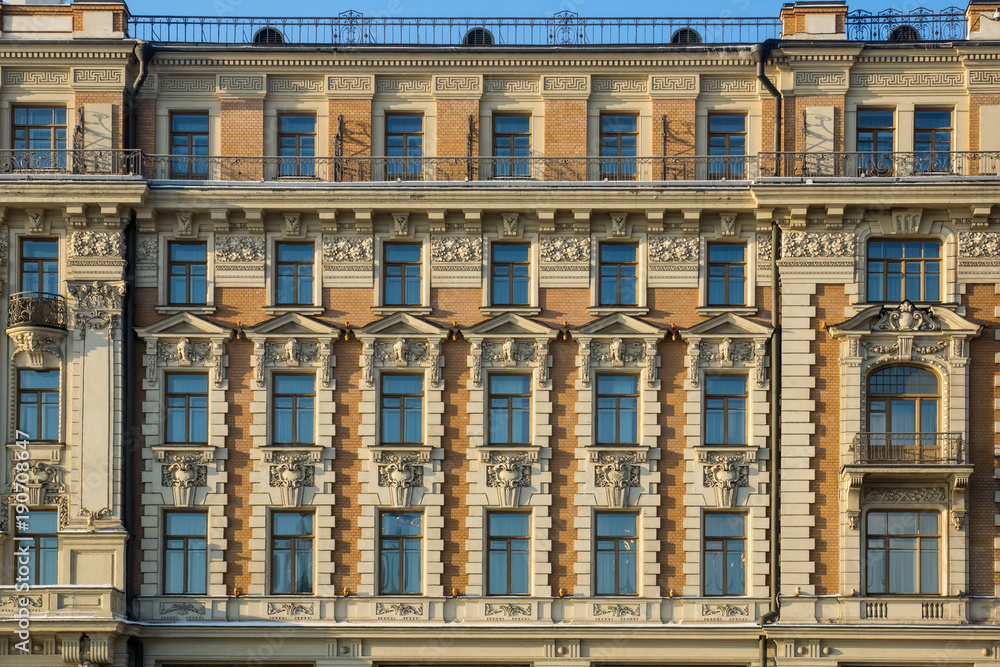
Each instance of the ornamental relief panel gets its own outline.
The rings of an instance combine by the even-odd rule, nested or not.
[[[388,489],[391,507],[404,509],[412,506],[414,502],[414,490],[418,489],[423,490],[424,484],[424,464],[430,464],[430,458],[422,451],[401,451],[375,450],[373,454],[373,460],[377,465],[378,483],[379,487]]]
[[[270,487],[279,489],[281,496],[281,504],[287,508],[301,507],[303,494],[306,488],[316,487],[315,476],[315,457],[311,452],[275,451],[269,456],[270,464],[268,474],[268,482]]]
[[[635,451],[626,451],[622,452],[604,450],[591,452],[590,459],[594,465],[595,487],[606,489],[606,507],[623,509],[629,507],[632,502],[632,489],[641,488],[640,479],[641,471],[646,460],[644,455]]]
[[[492,450],[481,452],[481,459],[486,467],[486,486],[495,490],[497,506],[508,508],[515,508],[521,506],[521,488],[530,489],[526,495],[530,495],[532,471],[532,465],[537,459],[535,452],[501,451]]]
[[[478,388],[483,386],[483,368],[529,368],[537,370],[537,383],[540,389],[548,385],[548,368],[551,363],[548,353],[548,340],[527,341],[508,337],[502,340],[478,340],[470,337],[470,354],[473,358],[472,367],[472,379],[474,386]]]
[[[580,377],[584,387],[589,387],[591,383],[591,370],[601,368],[639,368],[644,370],[645,384],[650,389],[655,388],[658,362],[656,343],[651,341],[631,340],[615,337],[610,340],[580,341],[579,345],[580,367]]]
[[[295,336],[282,340],[269,340],[255,341],[252,363],[254,371],[254,379],[257,387],[264,387],[264,367],[282,366],[287,368],[312,367],[319,369],[317,378],[323,388],[329,388],[332,379],[330,341],[316,340],[301,340]]]

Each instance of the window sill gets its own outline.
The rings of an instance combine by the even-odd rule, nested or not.
[[[262,307],[262,310],[269,315],[278,315],[286,313],[299,313],[305,315],[320,315],[325,311],[325,307],[312,305],[306,306],[285,306],[271,305]]]
[[[603,316],[618,313],[634,316],[643,316],[649,313],[649,308],[644,306],[590,306],[587,311],[592,315]]]
[[[172,314],[180,312],[185,312],[193,314],[203,314],[205,315],[212,314],[216,311],[216,307],[213,303],[208,305],[158,305],[154,307],[155,311],[160,314]]]
[[[429,315],[432,311],[431,307],[418,306],[416,307],[410,306],[406,307],[398,306],[373,306],[371,309],[373,313],[380,316],[384,316],[399,313],[405,313],[418,316],[425,315]]]
[[[701,306],[695,309],[700,314],[706,316],[714,316],[727,313],[732,313],[737,315],[748,316],[756,315],[758,308],[755,306]]]
[[[512,313],[524,316],[533,316],[538,315],[541,311],[541,307],[531,306],[481,306],[479,312],[488,317],[492,317],[508,313]]]

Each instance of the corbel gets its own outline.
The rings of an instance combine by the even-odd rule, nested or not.
[[[354,213],[356,224],[356,232],[363,235],[370,235],[372,232],[372,227],[373,209],[354,209]]]
[[[99,203],[100,214],[104,221],[104,225],[108,227],[117,227],[121,226],[122,217],[120,213],[120,205],[117,203]]]
[[[139,233],[156,234],[156,209],[148,207],[136,208],[136,219]]]
[[[435,210],[428,210],[427,213],[430,225],[430,230],[432,234],[444,234],[446,231],[446,211],[442,209]],[[393,214],[394,220],[396,219],[397,214]]]
[[[393,226],[392,231],[392,235],[396,237],[406,237],[410,236],[409,212],[393,212],[391,214]]]
[[[719,214],[720,224],[720,235],[723,237],[734,237],[737,233],[737,214],[734,212],[722,212]]]
[[[627,213],[621,212],[612,212],[610,215],[609,235],[613,237],[625,237],[626,233]]]
[[[263,221],[264,213],[262,209],[243,209],[247,224],[247,233],[263,233],[264,229],[264,225]]]
[[[214,209],[210,209],[210,220],[216,233],[227,233],[230,231],[229,222],[229,208],[216,208]]]
[[[825,225],[827,229],[834,230],[840,230],[843,226],[843,219],[845,210],[843,206],[826,206],[826,216]]]
[[[683,221],[682,220],[683,231],[687,234],[698,234],[700,230],[700,223],[701,209],[682,209]]]
[[[87,226],[86,213],[86,207],[82,204],[67,204],[65,208],[65,218],[67,226],[75,228],[84,228]]]
[[[591,209],[573,209],[572,211],[574,220],[573,224],[574,232],[582,235],[590,233]]]
[[[790,206],[790,212],[787,224],[790,229],[804,229],[807,224],[807,218],[808,206]]]
[[[465,227],[467,234],[477,236],[481,235],[482,229],[482,209],[464,209],[463,213],[465,220]]]
[[[283,230],[283,235],[298,237],[302,235],[304,231],[301,219],[301,213],[296,211],[291,211],[287,212],[283,212],[282,215],[284,223]]]
[[[975,229],[982,229],[988,227],[989,223],[989,217],[992,207],[990,204],[977,204],[972,206],[972,221],[971,226]]]
[[[26,209],[25,211],[28,217],[28,230],[32,233],[46,233],[46,219],[44,209]]]
[[[540,231],[544,233],[550,233],[555,232],[555,209],[538,209],[536,213],[539,221]]]
[[[765,233],[770,232],[771,227],[774,218],[773,213],[773,209],[767,208],[769,209],[755,209],[754,213],[757,233]]]
[[[661,234],[664,230],[664,217],[665,211],[662,209],[646,209],[645,213],[647,220],[647,232]]]
[[[503,212],[501,215],[501,223],[499,231],[499,235],[503,237],[519,237],[521,231],[518,218],[519,217],[517,212]]]
[[[335,233],[338,231],[337,216],[337,209],[319,209],[318,214],[319,220],[324,231]]]
[[[185,210],[175,212],[176,224],[176,228],[175,226],[177,236],[194,236],[194,216],[193,211]]]

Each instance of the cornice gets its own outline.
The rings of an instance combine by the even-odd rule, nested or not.
[[[942,55],[938,56],[926,55],[859,55],[856,61],[860,64],[869,63],[958,63],[962,59],[956,54],[951,55]]]
[[[672,67],[754,67],[752,59],[733,58],[697,59],[648,58],[524,59],[447,59],[441,58],[355,59],[284,59],[264,58],[260,59],[213,57],[198,58],[190,57],[157,57],[154,62],[154,68],[182,67],[187,68],[195,67],[216,68],[222,67],[329,68],[360,68],[369,71],[373,68],[423,68],[437,70],[441,68],[484,69],[490,68],[506,70],[513,68],[537,69],[554,67],[583,70],[591,72],[596,68],[608,68],[619,73],[622,69]]]
[[[28,60],[95,60],[128,61],[133,57],[133,44],[128,44],[126,50],[114,52],[110,51],[50,51],[18,50],[1,50],[4,66],[18,65],[17,59]],[[19,42],[18,47],[24,48],[24,44]]]

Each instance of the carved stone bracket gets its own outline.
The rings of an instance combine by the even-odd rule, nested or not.
[[[423,476],[424,472],[422,463],[428,461],[427,455],[423,452],[391,451],[382,451],[376,450],[373,455],[373,459],[376,463],[378,468],[378,486],[390,489],[390,502],[393,508],[410,508],[413,498],[413,489],[423,487]]]
[[[712,488],[715,493],[717,508],[736,508],[738,500],[738,488],[749,488],[749,467],[751,462],[746,452],[733,453],[715,452],[705,452],[700,458],[703,464],[703,483],[706,488]]]
[[[54,329],[50,331],[41,332],[34,330],[10,331],[9,335],[15,345],[10,357],[12,361],[19,353],[25,353],[28,368],[46,368],[45,354],[50,353],[61,359],[63,358],[62,347],[66,334],[62,331]]]
[[[275,451],[270,458],[269,486],[280,489],[283,507],[300,507],[304,488],[315,487],[315,467],[311,464],[314,459],[311,452],[279,452]]]
[[[498,506],[509,508],[514,508],[519,506],[520,489],[530,487],[532,462],[538,457],[532,452],[509,452],[481,451],[482,462],[486,463],[487,486],[496,489]]]
[[[616,452],[603,450],[599,451],[591,451],[590,458],[595,465],[595,486],[606,489],[607,506],[614,508],[627,508],[630,504],[631,489],[640,487],[640,463],[645,463],[645,457],[636,451]]]
[[[166,463],[162,466],[161,475],[162,486],[171,488],[173,495],[174,505],[178,507],[189,507],[193,504],[196,488],[207,486],[207,467],[204,463],[204,455],[200,453],[190,453],[169,451],[162,453],[162,460]]]
[[[103,283],[98,280],[91,283],[73,283],[68,286],[68,292],[76,301],[75,308],[74,325],[82,338],[87,330],[99,331],[107,328],[109,337],[120,325],[120,317],[125,289],[124,283]]]
[[[50,504],[50,499],[55,495],[65,493],[65,487],[62,481],[63,471],[60,466],[50,465],[42,461],[28,461],[28,468],[25,472],[25,477],[18,475],[17,483],[12,485],[11,490],[16,490],[19,486],[26,489],[28,497],[28,505],[37,507],[43,505]]]

